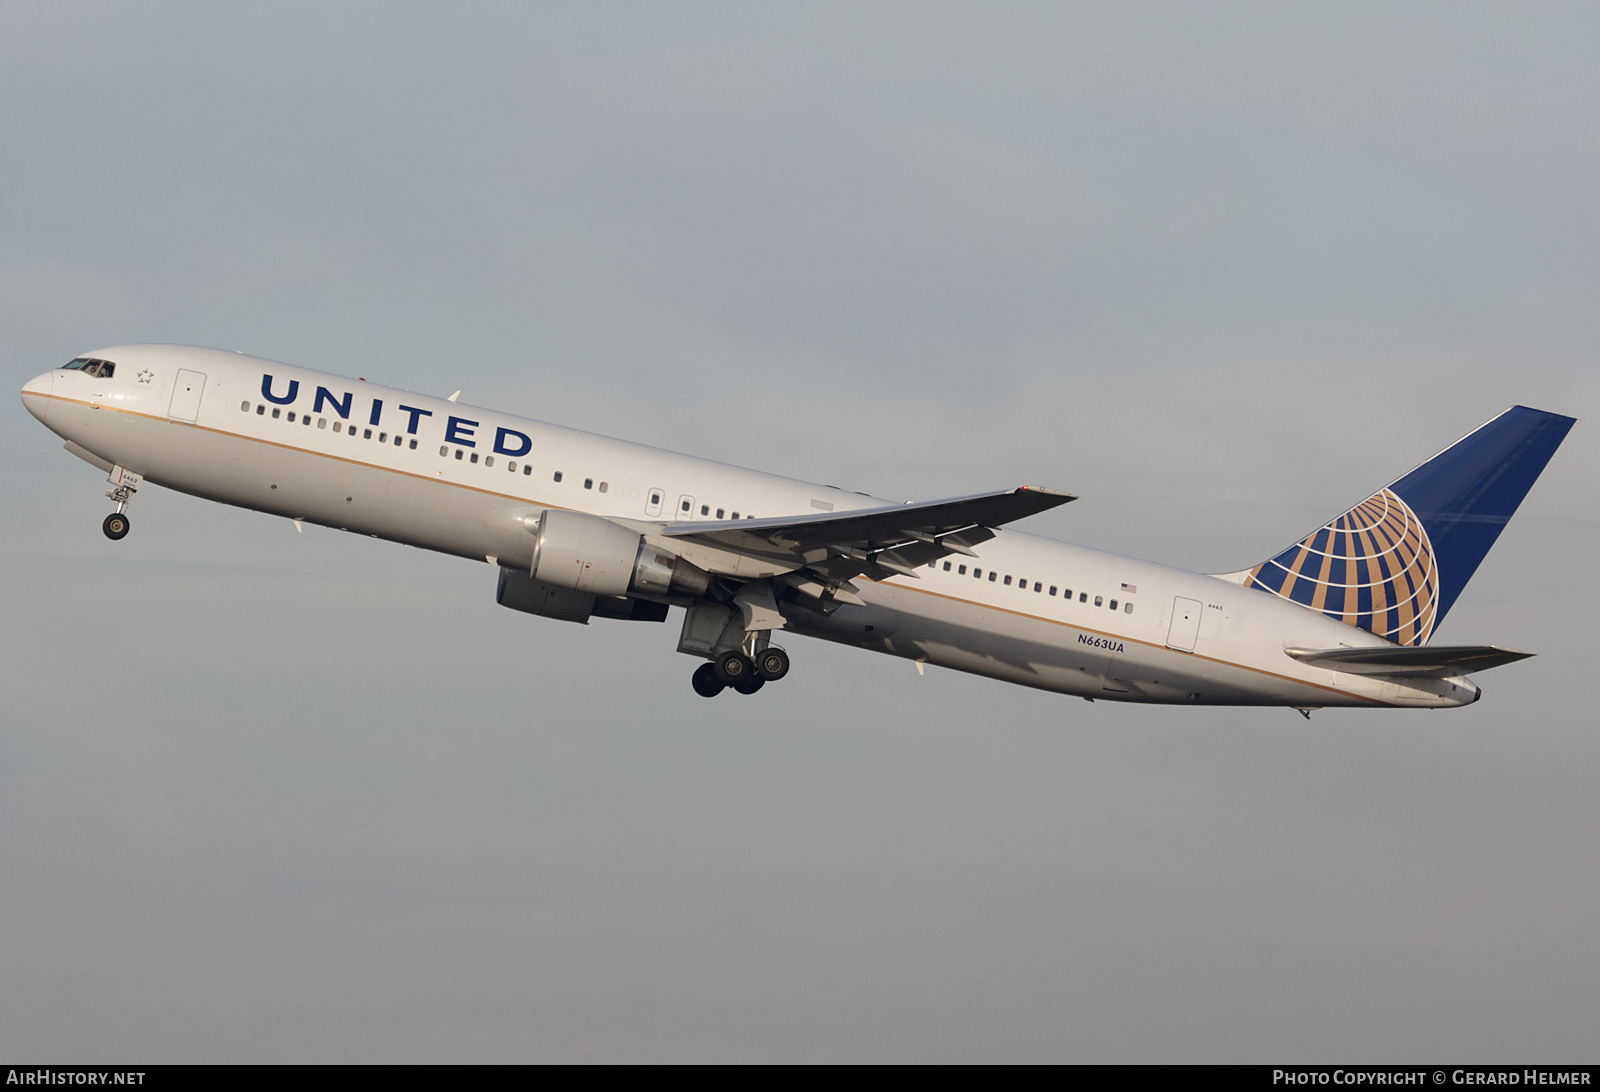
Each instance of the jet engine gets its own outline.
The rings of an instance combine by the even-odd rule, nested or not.
[[[640,533],[605,518],[551,508],[543,512],[532,529],[535,539],[529,575],[547,585],[598,596],[623,597],[636,594],[694,599],[704,595],[709,588],[710,574],[670,552],[647,544]]]

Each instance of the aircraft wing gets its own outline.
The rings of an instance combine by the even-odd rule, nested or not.
[[[789,562],[823,576],[828,583],[842,582],[860,573],[879,580],[893,575],[916,576],[915,569],[954,552],[974,556],[972,547],[995,536],[991,528],[1076,500],[1074,495],[1039,487],[1021,488],[941,500],[811,515],[709,522],[679,522],[666,525],[658,533],[666,537],[696,541],[775,562]]]
[[[1355,674],[1415,678],[1443,678],[1473,673],[1528,658],[1534,654],[1493,646],[1431,646],[1424,645],[1356,648],[1343,647],[1330,649],[1285,649],[1288,655],[1306,664]]]

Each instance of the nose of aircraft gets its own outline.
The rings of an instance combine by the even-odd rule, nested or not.
[[[37,376],[25,383],[21,389],[21,395],[24,406],[41,422],[47,422],[55,373],[51,371]]]

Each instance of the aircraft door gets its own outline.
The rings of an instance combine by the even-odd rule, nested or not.
[[[207,376],[202,373],[185,369],[180,369],[175,380],[168,412],[169,419],[193,423],[197,420],[198,412]]]
[[[1187,652],[1194,652],[1201,618],[1202,604],[1198,601],[1182,597],[1176,597],[1174,601],[1173,614],[1166,643],[1168,647]]]

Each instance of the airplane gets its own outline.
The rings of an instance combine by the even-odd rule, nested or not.
[[[496,602],[515,610],[582,625],[594,618],[660,622],[682,607],[677,650],[701,660],[690,681],[698,695],[751,694],[789,674],[790,657],[772,635],[797,633],[1008,682],[1087,699],[1166,704],[1332,708],[1453,708],[1477,702],[1482,692],[1467,676],[1532,655],[1498,646],[1438,646],[1428,642],[1573,424],[1574,418],[1515,405],[1370,497],[1255,566],[1225,574],[1199,574],[1024,533],[1007,525],[1077,498],[1037,485],[903,505],[843,489],[758,472],[473,406],[385,386],[223,350],[146,343],[96,350],[26,382],[24,406],[78,457],[107,473],[114,508],[102,529],[114,541],[129,533],[129,501],[146,482],[219,502],[485,562],[498,570]]]

